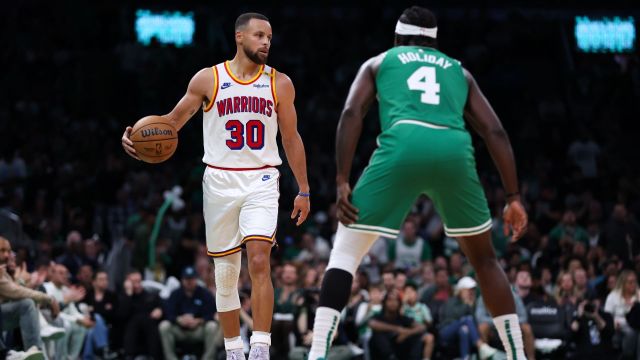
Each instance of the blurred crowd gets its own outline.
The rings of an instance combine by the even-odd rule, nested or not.
[[[172,359],[191,355],[211,359],[221,355],[222,338],[215,311],[213,265],[206,256],[200,180],[204,172],[199,114],[180,131],[180,144],[174,157],[161,165],[144,164],[127,157],[119,145],[123,129],[145,115],[168,113],[185,90],[190,77],[200,69],[230,58],[235,50],[232,36],[233,20],[243,11],[258,10],[269,16],[275,33],[269,63],[291,77],[296,87],[299,129],[306,146],[312,197],[312,214],[304,225],[296,228],[288,217],[297,187],[286,162],[281,168],[281,216],[271,262],[275,293],[272,354],[274,359],[303,359],[308,348],[319,289],[337,224],[334,204],[334,132],[348,87],[361,63],[392,45],[394,25],[402,6],[270,7],[175,5],[196,13],[196,45],[179,49],[154,42],[148,48],[136,43],[133,22],[135,8],[115,2],[42,4],[33,0],[6,4],[2,24],[11,35],[0,58],[5,69],[0,94],[0,231],[0,291],[3,350],[17,360],[43,351],[50,359],[134,358],[138,356]],[[640,175],[635,134],[628,125],[639,118],[640,72],[637,54],[580,54],[571,43],[571,10],[548,13],[530,10],[434,8],[439,18],[439,47],[471,71],[509,132],[517,160],[522,196],[530,217],[529,233],[516,244],[504,232],[500,214],[505,202],[500,179],[481,140],[474,136],[478,169],[494,218],[493,243],[514,289],[528,356],[532,359],[558,356],[579,359],[599,359],[611,355],[640,360],[638,275],[640,271]],[[445,236],[442,223],[429,198],[419,198],[396,239],[378,239],[359,271],[329,359],[415,359],[499,356],[500,345],[466,259],[454,239]],[[367,117],[354,165],[354,180],[369,160],[379,128],[375,109]],[[251,288],[245,261],[239,285],[242,296],[242,334],[246,343],[251,333]],[[158,213],[173,186],[180,186],[182,202]]]

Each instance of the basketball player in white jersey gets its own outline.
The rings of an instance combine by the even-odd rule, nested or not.
[[[203,108],[204,161],[207,165],[203,180],[204,212],[208,253],[214,259],[216,283],[216,304],[224,334],[227,359],[244,359],[243,344],[240,338],[239,317],[240,302],[237,286],[241,263],[241,246],[246,247],[252,284],[251,298],[254,330],[250,341],[251,347],[249,359],[268,359],[274,296],[270,273],[270,253],[275,237],[279,192],[278,185],[279,173],[275,166],[281,165],[276,138],[279,127],[285,152],[299,187],[299,192],[294,201],[291,217],[299,225],[305,220],[310,210],[309,192],[304,146],[297,129],[297,118],[294,103],[295,89],[289,77],[266,65],[273,31],[268,20],[263,14],[247,13],[239,16],[235,24],[235,36],[237,51],[234,59],[200,71],[191,79],[186,93],[171,112],[165,116],[179,131],[199,109]],[[127,127],[122,138],[123,147],[130,156],[138,158],[129,137],[132,127]]]

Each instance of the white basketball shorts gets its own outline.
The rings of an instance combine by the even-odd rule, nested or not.
[[[212,257],[222,257],[241,251],[241,247],[245,242],[254,240],[274,243],[277,223],[279,192],[279,172],[276,168],[270,167],[261,169],[241,170],[225,170],[207,166],[203,179],[203,188],[204,214],[208,255]]]

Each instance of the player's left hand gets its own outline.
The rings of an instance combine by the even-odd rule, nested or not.
[[[528,217],[523,205],[519,200],[513,200],[506,205],[503,212],[504,228],[505,235],[508,235],[511,229],[513,232],[512,237],[512,241],[516,241],[520,238],[526,233],[528,221]]]
[[[297,217],[296,225],[298,226],[302,224],[306,219],[310,211],[310,198],[307,196],[302,196],[298,195],[294,200],[293,210],[291,214],[291,219],[295,219]]]

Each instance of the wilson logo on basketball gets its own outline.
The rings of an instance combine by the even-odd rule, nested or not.
[[[153,136],[158,135],[164,135],[171,136],[173,135],[173,131],[169,129],[165,129],[154,128],[150,129],[143,129],[141,132],[143,137]]]

